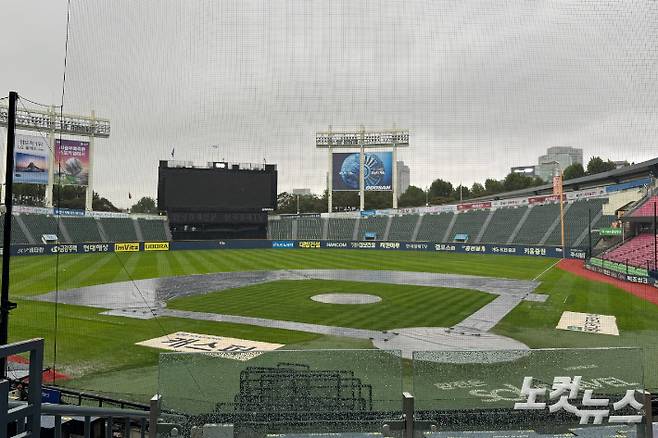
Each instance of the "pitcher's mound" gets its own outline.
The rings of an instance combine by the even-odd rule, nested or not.
[[[379,302],[382,300],[379,296],[367,294],[334,293],[329,293],[327,294],[321,294],[310,297],[314,301],[329,304],[370,304]]]

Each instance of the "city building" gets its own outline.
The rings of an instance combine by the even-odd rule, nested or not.
[[[547,148],[546,154],[539,157],[538,162],[534,169],[534,174],[545,181],[550,181],[556,170],[557,164],[555,163],[559,163],[559,168],[563,171],[569,166],[576,163],[583,164],[583,150],[579,148],[560,146]]]
[[[409,166],[405,165],[403,161],[397,161],[397,190],[398,196],[402,195],[407,190],[410,185],[410,170]]]

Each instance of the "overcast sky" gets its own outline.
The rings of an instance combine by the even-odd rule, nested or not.
[[[586,159],[594,154],[615,160],[640,161],[658,156],[658,2],[652,1],[568,1],[306,0],[112,0],[72,0],[65,112],[95,113],[112,121],[111,139],[96,141],[94,188],[123,207],[128,205],[127,193],[155,196],[157,184],[157,161],[168,157],[174,147],[177,159],[205,162],[216,158],[239,162],[272,162],[279,165],[279,190],[308,187],[319,193],[324,187],[328,155],[314,148],[314,135],[317,130],[397,127],[411,130],[411,146],[398,156],[411,167],[411,183],[423,187],[437,177],[468,184],[491,177],[502,178],[511,166],[533,164],[548,146],[581,146]],[[66,0],[0,0],[3,23],[5,37],[0,43],[0,98],[11,89],[39,102],[59,104],[63,70]]]

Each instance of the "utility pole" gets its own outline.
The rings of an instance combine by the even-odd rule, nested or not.
[[[0,345],[8,345],[9,312],[17,306],[9,301],[9,279],[10,257],[12,206],[13,180],[15,142],[16,114],[16,110],[18,94],[12,90],[9,94],[7,133],[5,188],[5,195],[4,200],[6,209],[4,218],[2,266],[2,282],[0,290]],[[6,378],[7,374],[6,362],[6,358],[0,358],[0,365],[2,376]]]

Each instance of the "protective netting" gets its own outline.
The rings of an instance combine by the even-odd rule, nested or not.
[[[308,431],[319,408],[318,431],[329,431],[332,408],[344,413],[344,401],[314,379],[366,396],[350,399],[359,415],[342,425],[377,424],[360,429],[380,433],[386,421],[399,433],[401,388],[415,393],[427,430],[448,411],[507,409],[508,399],[484,402],[487,397],[441,398],[446,391],[484,391],[470,383],[496,374],[491,391],[503,388],[518,397],[523,377],[540,372],[547,383],[571,366],[590,382],[614,379],[657,390],[658,283],[655,221],[658,123],[658,3],[646,1],[531,2],[519,1],[188,1],[158,0],[105,2],[72,0],[61,17],[63,33],[42,37],[64,54],[54,69],[32,68],[33,80],[0,74],[5,89],[20,84],[17,108],[9,296],[19,306],[10,314],[10,340],[45,337],[48,380],[76,397],[76,390],[145,404],[158,391],[169,414],[186,427],[259,411],[264,422],[278,415],[280,433]],[[268,388],[290,404],[307,403],[307,409],[288,410],[250,393],[241,399],[240,374],[266,369]],[[507,357],[515,366],[499,361],[441,365],[466,352],[490,350]],[[305,390],[320,392],[301,401],[288,386],[297,381],[311,382]],[[0,99],[0,135],[7,137],[7,98]],[[11,376],[19,381],[26,368],[19,358],[11,363]],[[12,54],[17,65],[39,53]],[[323,302],[312,297],[335,296],[356,300]],[[568,348],[562,353],[535,353],[540,348]],[[163,351],[185,352],[158,359]]]

